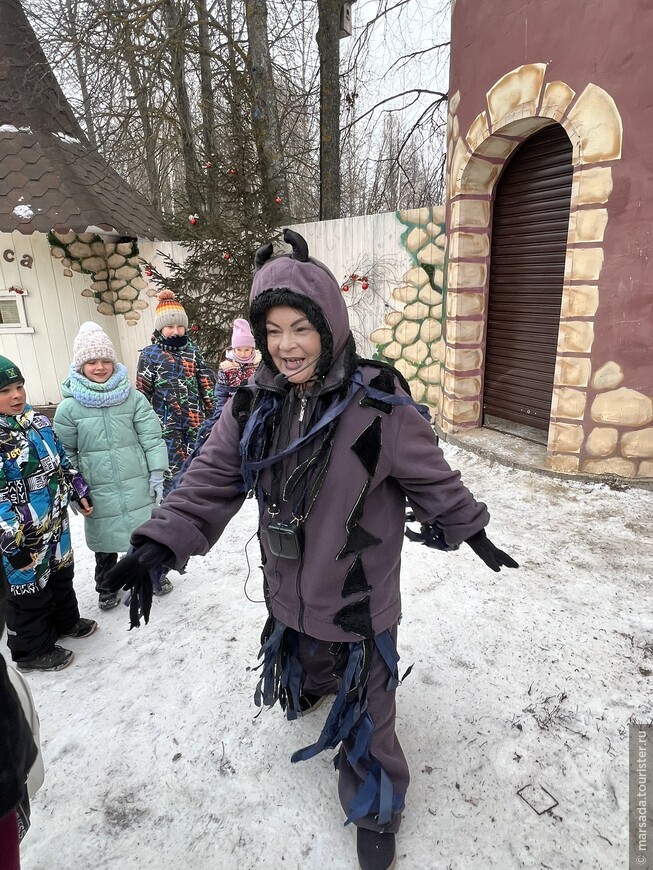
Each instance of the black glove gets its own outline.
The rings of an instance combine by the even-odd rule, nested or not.
[[[170,562],[171,567],[175,558],[171,550],[163,544],[144,538],[144,543],[137,546],[123,557],[106,575],[102,584],[104,590],[116,593],[120,588],[131,591],[130,616],[130,629],[141,626],[139,616],[143,616],[146,625],[149,621],[153,592],[150,570]]]
[[[428,547],[444,551],[449,551],[458,549],[458,544],[451,545],[446,542],[442,529],[436,524],[420,524],[420,533],[412,531],[409,527],[405,529],[405,535],[410,541],[422,543]],[[407,514],[407,520],[412,521],[410,517]]]
[[[512,568],[519,568],[518,563],[507,554],[495,546],[489,539],[486,534],[484,528],[473,535],[465,541],[472,549],[478,557],[484,561],[486,565],[496,572],[500,571],[501,566]]]
[[[30,550],[25,548],[19,548],[16,553],[6,557],[7,559],[14,569],[20,570],[28,567],[35,560]]]
[[[75,491],[71,496],[69,501],[69,505],[74,515],[80,515],[81,498]],[[85,496],[85,497],[89,507],[93,507],[93,503],[90,495]]]

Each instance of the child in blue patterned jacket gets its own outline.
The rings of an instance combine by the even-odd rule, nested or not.
[[[88,487],[84,479],[70,463],[46,416],[36,414],[26,400],[24,379],[19,369],[11,360],[0,356],[0,549],[10,592],[7,610],[7,641],[13,660],[20,671],[54,671],[66,667],[73,659],[73,652],[58,645],[57,640],[63,637],[81,638],[90,635],[97,627],[95,620],[80,618],[77,600],[73,585],[74,566],[67,512],[67,505],[72,502],[83,515],[92,513]]]
[[[142,350],[138,361],[136,388],[146,396],[160,420],[168,452],[170,473],[164,484],[164,497],[171,490],[173,480],[194,448],[200,428],[213,414],[215,401],[215,378],[198,349],[187,335],[188,317],[182,305],[168,289],[158,293],[159,302],[156,308],[154,320],[155,329],[151,345]]]

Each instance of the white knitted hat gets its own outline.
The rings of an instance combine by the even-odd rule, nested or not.
[[[91,359],[104,359],[109,360],[115,364],[117,360],[114,347],[110,338],[97,323],[88,321],[82,324],[73,344],[73,365],[79,371]]]

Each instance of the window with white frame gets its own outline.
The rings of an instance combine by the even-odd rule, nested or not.
[[[21,288],[10,287],[12,288],[0,289],[0,333],[33,333],[34,329],[27,324],[26,314],[24,302],[27,292]]]

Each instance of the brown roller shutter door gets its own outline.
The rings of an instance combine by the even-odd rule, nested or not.
[[[535,134],[519,147],[508,163],[498,183],[493,212],[492,237],[483,409],[486,425],[489,416],[546,431],[549,424],[564,273],[572,180],[572,146],[562,127],[555,125]]]

